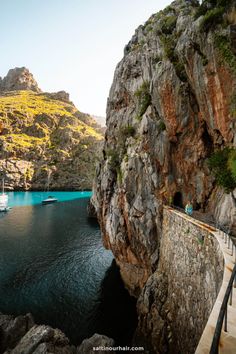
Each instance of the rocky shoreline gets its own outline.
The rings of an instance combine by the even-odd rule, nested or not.
[[[90,338],[86,339],[77,347],[71,344],[69,340],[63,332],[58,329],[53,329],[52,327],[44,325],[38,325],[34,323],[34,320],[31,314],[27,314],[24,316],[17,316],[17,317],[6,315],[0,313],[0,354],[44,354],[48,353],[53,354],[89,354],[94,352],[93,347],[105,346],[110,347],[114,345],[114,340],[103,335],[95,334]],[[96,352],[101,354],[104,352],[98,349]]]

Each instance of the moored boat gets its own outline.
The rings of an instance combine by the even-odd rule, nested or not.
[[[0,196],[0,212],[5,212],[9,210],[10,208],[8,206],[8,196],[4,191],[4,178],[2,181],[2,194]]]
[[[56,198],[52,196],[48,196],[47,198],[42,201],[42,204],[50,204],[54,203],[58,201],[58,199],[56,199]]]

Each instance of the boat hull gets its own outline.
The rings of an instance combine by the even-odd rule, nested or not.
[[[51,200],[47,199],[49,200],[43,200],[42,203],[43,205],[56,203],[58,200],[56,199],[49,199]]]
[[[8,203],[8,195],[6,194],[1,194],[0,197],[0,212],[5,212],[9,210]]]
[[[3,207],[5,208],[0,208],[0,212],[8,212],[10,209],[10,207]]]

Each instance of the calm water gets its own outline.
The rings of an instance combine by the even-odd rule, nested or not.
[[[40,192],[7,192],[7,193],[9,197],[9,205],[10,207],[17,206],[21,206],[34,205],[41,204],[42,201],[50,195],[52,195],[57,198],[59,202],[84,198],[89,197],[91,197],[92,193],[93,192],[88,191],[82,192],[63,192],[59,191],[49,192],[44,192],[38,191]]]
[[[136,322],[134,301],[130,298],[121,281],[118,270],[114,263],[112,253],[103,248],[98,223],[87,218],[86,209],[88,198],[84,198],[86,192],[56,192],[50,193],[59,198],[60,202],[54,204],[42,206],[41,201],[44,197],[42,192],[10,193],[12,205],[26,205],[13,207],[7,214],[0,214],[0,312],[17,315],[31,312],[37,323],[49,324],[63,330],[75,344],[96,332],[105,334],[116,339],[117,343],[124,344],[130,340]]]

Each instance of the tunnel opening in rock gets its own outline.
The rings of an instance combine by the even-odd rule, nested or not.
[[[174,206],[178,207],[183,208],[183,200],[182,193],[180,192],[176,192],[174,196],[173,201]]]
[[[207,125],[204,121],[202,136],[202,140],[206,149],[207,153],[207,154],[211,154],[213,150],[214,146],[213,140],[210,134],[209,133],[207,127]]]

